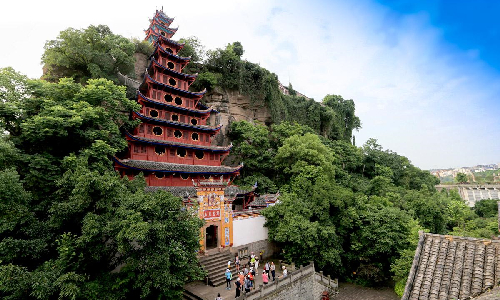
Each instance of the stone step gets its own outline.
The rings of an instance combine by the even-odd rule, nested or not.
[[[203,256],[199,256],[198,259],[200,263],[202,263],[215,259],[222,257],[230,256],[231,255],[230,251],[222,251],[224,252],[219,252],[215,254]]]
[[[202,298],[198,296],[187,290],[183,290],[183,300],[203,300]]]

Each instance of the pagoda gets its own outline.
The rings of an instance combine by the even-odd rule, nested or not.
[[[157,9],[146,32],[146,40],[154,44],[154,53],[150,56],[148,66],[137,92],[137,100],[141,107],[139,111],[132,111],[132,118],[141,120],[141,124],[133,130],[125,133],[129,148],[123,155],[114,158],[116,170],[122,175],[131,178],[140,173],[144,174],[149,190],[164,189],[184,198],[186,205],[196,206],[200,217],[207,221],[202,231],[201,249],[208,247],[223,247],[232,245],[232,211],[231,200],[226,195],[233,179],[237,176],[242,165],[234,167],[221,165],[232,147],[211,145],[215,135],[219,133],[221,125],[209,124],[210,116],[219,113],[212,108],[204,106],[200,101],[206,91],[196,92],[189,91],[189,87],[196,79],[196,75],[190,75],[182,72],[191,59],[177,55],[184,45],[171,40],[178,28],[169,28],[173,20]]]

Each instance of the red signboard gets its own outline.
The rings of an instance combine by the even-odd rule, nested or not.
[[[204,210],[204,215],[202,216],[206,219],[207,218],[220,218],[220,210]]]

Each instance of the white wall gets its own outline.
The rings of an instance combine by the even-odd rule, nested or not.
[[[266,239],[268,238],[268,229],[264,225],[265,221],[265,217],[261,216],[237,220],[238,219],[233,219],[233,247],[235,247]]]

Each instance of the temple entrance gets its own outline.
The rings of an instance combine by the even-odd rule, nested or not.
[[[209,225],[211,226],[206,227],[206,232],[205,236],[206,242],[205,240],[206,250],[208,250],[214,248],[216,248],[218,245],[218,226],[213,225]]]

